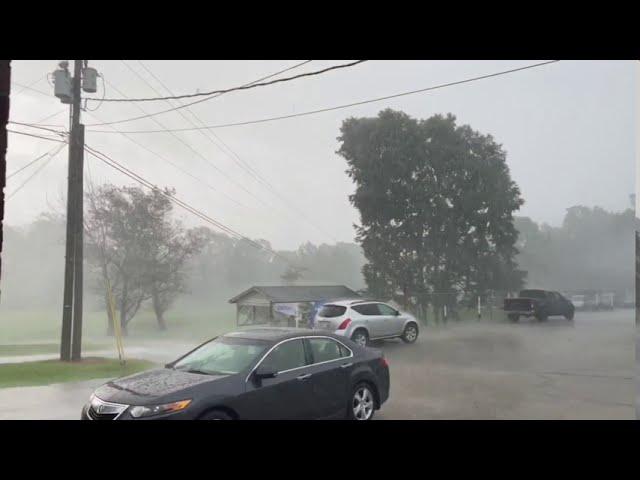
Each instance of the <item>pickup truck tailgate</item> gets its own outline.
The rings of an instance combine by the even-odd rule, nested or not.
[[[504,310],[507,311],[516,311],[514,312],[521,311],[519,312],[525,311],[529,311],[533,310],[534,304],[531,299],[523,298],[513,298],[509,299],[504,299]]]

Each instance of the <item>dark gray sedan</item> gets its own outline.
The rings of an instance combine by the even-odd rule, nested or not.
[[[160,419],[196,419],[215,420],[250,419],[308,419],[345,418],[357,420],[370,420],[375,412],[388,399],[390,382],[388,365],[381,351],[360,346],[342,336],[310,330],[279,328],[254,328],[226,334],[208,341],[165,367],[114,380],[98,388],[82,411],[82,418],[88,420]]]

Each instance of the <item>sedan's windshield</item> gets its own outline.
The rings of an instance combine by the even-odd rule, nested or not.
[[[266,342],[244,339],[219,337],[201,346],[174,364],[173,368],[194,373],[207,374],[236,374],[247,368],[260,354],[264,352],[267,346]]]

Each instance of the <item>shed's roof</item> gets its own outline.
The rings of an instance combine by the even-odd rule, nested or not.
[[[281,303],[330,300],[345,299],[356,299],[361,298],[356,292],[345,286],[341,285],[333,285],[331,286],[254,286],[236,296],[229,300],[230,303],[236,303],[242,300],[243,297],[253,293],[259,293],[265,296],[272,302],[277,303]]]

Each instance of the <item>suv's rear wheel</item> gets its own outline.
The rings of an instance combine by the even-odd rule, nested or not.
[[[419,331],[417,325],[414,323],[410,323],[405,326],[405,328],[401,337],[402,341],[406,343],[413,343],[417,340]]]
[[[351,335],[351,340],[355,343],[363,347],[366,347],[369,343],[369,338],[367,332],[363,329],[358,329]]]
[[[375,398],[371,387],[366,383],[359,383],[354,389],[351,396],[348,411],[348,418],[352,420],[364,421],[372,419],[375,409]]]

